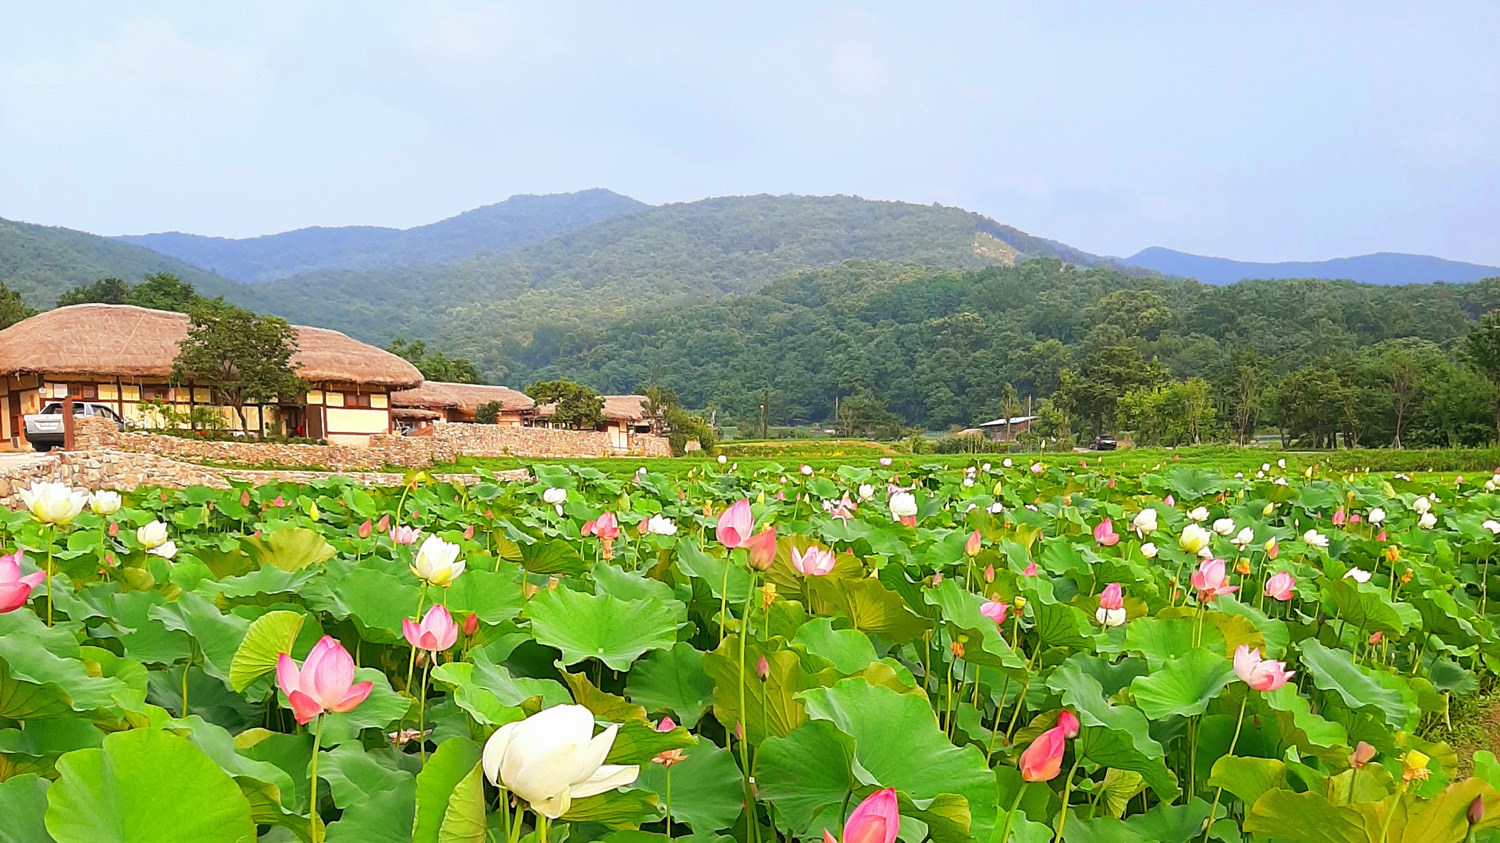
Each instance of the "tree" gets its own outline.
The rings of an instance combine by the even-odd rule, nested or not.
[[[3,283],[0,283],[0,329],[7,328],[33,315],[37,312],[25,304],[20,294]]]
[[[295,372],[290,360],[296,352],[295,332],[284,319],[261,315],[217,301],[201,301],[191,310],[188,336],[181,342],[171,378],[177,383],[190,382],[212,388],[237,414],[241,428],[245,427],[244,406],[248,403],[263,404],[275,398],[283,398],[303,392],[305,386]]]
[[[1466,362],[1489,381],[1491,385],[1500,389],[1500,310],[1494,310],[1484,314],[1471,329],[1464,342],[1463,350]],[[1500,400],[1493,407],[1495,429],[1497,441],[1500,441]]]
[[[145,308],[186,313],[203,301],[191,284],[169,273],[156,273],[146,277],[141,283],[131,288],[125,303]]]
[[[1375,348],[1376,362],[1380,378],[1388,390],[1392,405],[1394,428],[1392,447],[1399,449],[1403,447],[1402,436],[1411,413],[1421,398],[1426,373],[1435,367],[1442,359],[1442,352],[1435,344],[1417,338],[1409,337],[1385,342]]]
[[[477,424],[496,424],[503,407],[502,403],[498,401],[488,401],[477,406],[473,420]]]
[[[874,398],[866,395],[856,395],[843,399],[840,403],[836,425],[841,436],[886,440],[899,439],[907,434],[906,426]]]
[[[480,384],[485,382],[474,363],[466,358],[450,358],[440,352],[428,352],[424,340],[409,341],[402,337],[398,337],[391,342],[387,350],[405,359],[416,366],[426,380],[438,382]]]
[[[114,277],[108,277],[97,280],[93,284],[75,287],[59,295],[56,307],[62,307],[87,303],[126,304],[132,291],[130,286],[124,280]]]
[[[539,404],[555,403],[556,407],[552,416],[553,423],[576,429],[593,429],[603,421],[603,399],[589,387],[567,380],[559,379],[534,383],[525,390],[526,394]]]

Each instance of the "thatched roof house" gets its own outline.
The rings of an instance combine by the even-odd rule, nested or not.
[[[392,404],[398,408],[410,408],[434,411],[450,422],[472,422],[479,406],[492,402],[498,402],[500,406],[498,423],[520,425],[524,415],[534,408],[535,402],[527,395],[504,386],[425,381],[416,387],[392,393]]]
[[[71,397],[113,405],[123,418],[141,421],[141,402],[158,401],[187,408],[214,405],[213,384],[170,384],[169,380],[180,342],[187,337],[191,319],[185,314],[124,305],[82,304],[46,311],[0,331],[0,374],[5,380],[0,396],[7,400],[3,435],[14,442],[18,441],[21,415],[38,411],[41,401]],[[258,408],[246,426],[263,431],[273,422],[282,423],[288,433],[346,442],[390,429],[388,392],[420,384],[422,374],[405,359],[332,330],[295,325],[297,350],[291,362],[309,386],[306,396],[282,396],[277,413],[270,407]]]

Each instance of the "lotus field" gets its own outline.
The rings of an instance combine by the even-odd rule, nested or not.
[[[876,843],[1047,841],[1448,841],[1500,839],[1500,763],[1480,750],[1464,779],[1444,734],[1455,710],[1492,683],[1500,658],[1491,597],[1500,513],[1497,479],[1301,474],[1257,462],[1240,472],[1171,466],[1139,475],[996,461],[992,464],[740,470],[732,464],[685,460],[677,472],[615,479],[589,467],[535,466],[531,481],[454,486],[420,474],[388,491],[336,480],[317,485],[97,494],[40,484],[24,494],[29,508],[0,519],[0,841],[352,841],[698,841]]]

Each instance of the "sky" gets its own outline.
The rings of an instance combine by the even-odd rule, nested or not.
[[[733,194],[839,194],[959,206],[1093,253],[1124,256],[1151,245],[1243,260],[1304,260],[1397,250],[1500,266],[1500,50],[1500,2],[1279,2],[501,3],[466,2],[46,3],[0,1],[0,216],[109,234],[176,230],[238,238],[314,225],[419,225],[515,195],[604,187],[656,204]]]

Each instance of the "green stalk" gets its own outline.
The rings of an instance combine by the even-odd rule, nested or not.
[[[671,776],[669,765],[665,770],[666,783],[665,784],[665,798],[666,814],[665,818],[666,826],[666,837],[670,840],[672,835],[671,830]]]
[[[1235,732],[1225,756],[1232,756],[1241,732],[1243,718],[1248,702],[1249,690],[1247,689],[1238,717]],[[1215,821],[1215,816],[1224,788],[1221,786],[1216,789],[1215,795],[1209,816],[1204,838],[1205,843],[1209,840],[1210,834]],[[1352,777],[1351,779],[1351,799],[1352,797]]]
[[[999,838],[998,843],[1008,843],[1014,816],[1019,807],[1019,804],[1029,782],[1023,782],[1017,790],[1015,799],[1007,816],[1005,825]]]
[[[417,739],[419,743],[419,751],[421,760],[425,763],[425,739],[422,735],[425,723],[425,701],[432,664],[438,654],[432,653],[432,658],[428,659],[424,665],[421,694],[418,698],[419,706],[419,720],[417,726]]]
[[[998,735],[1000,728],[1000,720],[1003,715],[1003,707],[1011,676],[1007,675],[1004,682],[1000,696],[1000,701],[997,705],[997,709],[993,728],[991,738],[988,745],[985,758],[988,767],[992,754],[996,736]]]
[[[317,769],[321,743],[321,735],[324,723],[324,716],[319,713],[315,730],[315,738],[310,767],[310,836],[313,843],[319,843],[323,838],[319,832],[317,803],[318,783]]]
[[[1409,781],[1403,780],[1398,789],[1391,802],[1391,806],[1382,825],[1379,843],[1386,843],[1389,828],[1400,801],[1409,786]]]
[[[47,596],[47,626],[51,627],[53,623],[53,590],[52,586],[53,564],[53,543],[56,525],[49,523],[46,530],[47,538],[46,572],[45,576]]]
[[[752,571],[750,585],[744,607],[741,624],[739,648],[739,708],[741,727],[743,732],[740,739],[740,748],[742,772],[742,785],[744,790],[748,824],[748,837],[752,843],[758,843],[758,820],[756,816],[755,798],[750,783],[750,765],[748,739],[749,732],[748,715],[745,692],[745,662],[751,607],[756,588],[756,577]]]
[[[1075,749],[1075,762],[1067,776],[1062,797],[1061,813],[1055,837],[1054,843],[1061,843],[1068,812],[1073,778],[1081,761],[1081,757]]]

